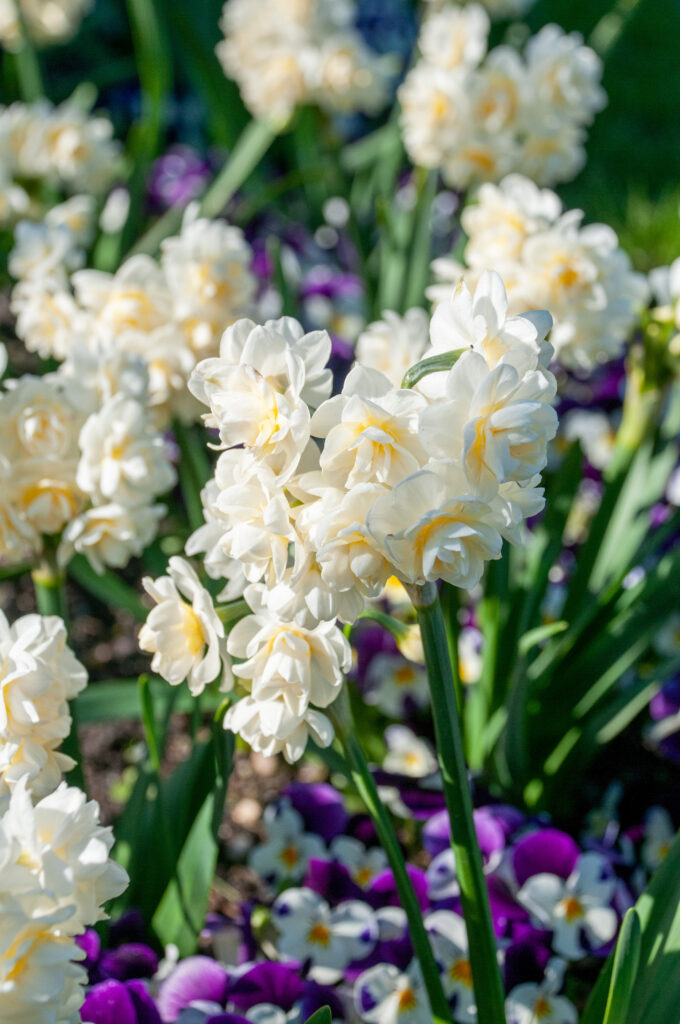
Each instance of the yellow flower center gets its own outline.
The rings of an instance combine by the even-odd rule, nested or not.
[[[469,960],[461,959],[454,962],[449,969],[449,976],[451,980],[459,982],[468,988],[472,988],[472,974]]]
[[[322,923],[316,923],[310,930],[308,934],[308,941],[311,943],[318,944],[324,947],[328,947],[331,936],[331,932],[329,928]]]
[[[563,901],[564,912],[566,920],[570,923],[584,916],[584,913],[582,905],[579,900],[574,897],[569,897]]]
[[[191,654],[195,656],[202,650],[205,644],[205,638],[201,624],[196,614],[191,606],[185,604],[183,607],[183,614],[182,631],[186,641],[187,647]]]
[[[363,867],[358,870],[355,875],[355,880],[358,885],[362,887],[366,886],[372,880],[372,871],[367,867]]]
[[[402,666],[395,671],[394,678],[395,683],[399,686],[407,686],[413,682],[415,674],[413,669],[409,666]]]
[[[534,1016],[539,1020],[549,1016],[552,1012],[552,1008],[548,1000],[543,997],[539,997],[534,1006]]]
[[[299,852],[294,846],[288,846],[283,849],[279,855],[279,859],[287,868],[291,868],[295,866],[299,859]]]
[[[400,993],[398,1007],[398,1012],[406,1012],[412,1010],[416,1007],[416,998],[413,989],[409,986]]]

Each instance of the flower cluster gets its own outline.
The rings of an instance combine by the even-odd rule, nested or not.
[[[354,622],[369,599],[377,598],[391,573],[410,585],[441,579],[468,589],[478,583],[487,560],[500,557],[503,536],[517,543],[523,519],[543,508],[540,480],[548,442],[556,431],[555,382],[546,369],[551,350],[544,340],[551,318],[544,312],[506,319],[507,302],[501,278],[490,273],[480,281],[474,298],[462,284],[449,303],[439,307],[432,322],[429,354],[448,355],[453,368],[427,376],[413,389],[400,388],[380,372],[356,363],[339,394],[331,398],[330,339],[324,332],[307,333],[289,317],[259,325],[241,319],[223,334],[219,356],[199,363],[190,380],[190,391],[210,409],[205,423],[217,431],[222,450],[214,476],[203,492],[205,523],[187,542],[187,554],[204,553],[207,574],[228,581],[221,599],[230,600],[243,594],[252,613],[233,626],[227,641],[228,653],[239,660],[232,670],[249,692],[225,716],[225,725],[267,755],[282,751],[290,762],[302,756],[309,733],[322,745],[330,744],[334,731],[322,711],[335,701],[350,663],[350,647],[335,621]],[[148,625],[142,639],[159,669],[172,683],[179,668],[188,675],[204,655],[209,635],[221,636],[204,613],[199,629],[173,593],[173,611],[166,623],[182,621],[183,658],[175,645],[173,659],[167,658],[165,629]],[[160,586],[146,584],[151,595],[159,604],[168,598]],[[220,663],[215,645],[210,669],[216,673]]]
[[[92,6],[93,0],[0,0],[0,44],[11,52],[20,49],[22,36],[20,16],[31,41],[44,46],[65,42],[76,34],[82,20]]]
[[[78,1010],[84,996],[85,971],[74,962],[83,957],[74,937],[104,917],[102,903],[122,893],[128,880],[124,871],[108,858],[113,841],[111,830],[98,825],[99,808],[95,802],[88,802],[81,791],[61,783],[56,790],[33,804],[24,779],[20,779],[0,805],[0,847],[3,867],[0,896],[3,930],[0,946],[0,1002],[3,1020],[10,1024],[19,1024],[30,1019],[33,1024],[75,1024],[79,1019]]]
[[[471,3],[462,8],[451,4],[427,14],[419,38],[420,58],[399,89],[405,146],[412,160],[419,166],[440,169],[447,184],[455,188],[467,188],[485,181],[497,181],[510,171],[520,171],[543,185],[572,179],[584,164],[585,127],[605,104],[605,95],[600,85],[601,61],[577,33],[565,34],[557,25],[548,25],[528,41],[522,57],[511,46],[501,45],[487,53],[489,18],[483,6]]]
[[[579,210],[565,211],[557,194],[547,189],[541,189],[521,175],[510,175],[498,185],[482,184],[475,202],[466,207],[460,220],[469,239],[464,256],[466,267],[447,257],[436,260],[432,265],[439,282],[427,292],[433,300],[445,299],[452,284],[462,276],[473,287],[490,264],[499,269],[507,288],[510,312],[517,313],[531,306],[549,308],[555,322],[549,337],[557,358],[568,368],[592,370],[596,364],[619,356],[648,293],[643,276],[634,271],[613,230],[604,224],[582,225],[583,213]]]
[[[11,627],[0,611],[0,686],[2,714],[0,718],[0,798],[4,796],[23,779],[35,798],[52,793],[61,780],[62,774],[74,766],[72,759],[57,749],[71,730],[71,717],[67,702],[78,694],[87,684],[86,670],[66,644],[66,631],[62,620],[55,616],[28,615],[18,619]]]
[[[155,1024],[149,992],[161,1020],[167,1024],[216,1021],[224,1014],[230,1021],[301,1024],[320,1006],[330,1005],[334,1020],[372,1024],[430,1024],[431,1013],[392,875],[367,817],[348,813],[340,793],[327,784],[292,783],[279,800],[264,810],[265,840],[252,846],[247,863],[259,880],[264,901],[257,907],[248,902],[234,919],[211,915],[204,932],[217,960],[201,954],[155,972],[157,958],[123,920],[116,929],[114,949],[92,951],[88,963],[92,985],[87,995],[83,1020],[104,1024],[106,1005],[132,1006],[123,1024]],[[578,844],[571,836],[506,804],[484,804],[476,808],[474,821],[482,852],[506,996],[506,1012],[510,1024],[528,1024],[543,1019],[559,1024],[577,1024],[577,1010],[563,991],[570,965],[601,960],[612,947],[622,916],[636,892],[635,877],[658,866],[673,834],[672,819],[662,807],[651,808],[640,827],[619,833],[619,841],[611,842],[612,822],[604,811]],[[424,867],[408,866],[456,1023],[465,1024],[476,1019],[467,941],[441,788],[428,790],[440,805],[413,804],[412,826],[420,833],[413,850]],[[413,780],[393,775],[406,800],[414,791]],[[610,839],[602,841],[602,824]]]
[[[147,376],[144,362],[101,348],[94,353],[76,352],[57,372],[38,377],[27,375],[17,379],[5,379],[0,394],[0,476],[0,562],[5,564],[34,559],[43,552],[47,537],[51,546],[57,546],[57,558],[65,565],[74,550],[83,553],[98,572],[106,565],[122,568],[132,555],[139,555],[152,539],[164,508],[154,500],[173,486],[175,478],[162,435],[154,429],[147,399]]]
[[[238,83],[245,104],[254,115],[281,120],[288,119],[298,104],[317,104],[330,112],[378,111],[387,99],[384,62],[367,47],[353,24],[352,4],[315,0],[261,0],[255,10],[249,0],[228,0],[224,7],[221,25],[225,38],[217,47],[217,53],[226,73]]]
[[[90,195],[102,191],[111,179],[118,153],[118,146],[112,139],[113,127],[108,118],[100,115],[90,115],[73,99],[54,107],[48,100],[43,99],[31,104],[15,103],[8,107],[0,107],[0,148],[4,154],[0,175],[0,224],[13,224],[19,217],[39,215],[42,207],[37,186],[43,183],[68,194],[84,190]]]
[[[221,221],[197,218],[195,208],[188,209],[180,235],[163,241],[160,263],[145,255],[132,256],[113,274],[83,268],[69,275],[79,258],[78,238],[70,225],[47,220],[42,224],[19,226],[17,243],[9,266],[20,279],[12,294],[12,308],[17,317],[17,332],[30,350],[62,359],[78,347],[94,354],[103,347],[147,364],[150,402],[158,423],[165,423],[171,415],[187,421],[196,417],[198,408],[185,386],[197,360],[214,352],[223,327],[252,309],[256,282],[250,270],[252,252],[241,231]]]

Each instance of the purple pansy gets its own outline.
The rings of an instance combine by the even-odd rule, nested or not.
[[[302,817],[305,829],[320,835],[327,844],[335,837],[345,833],[349,819],[342,797],[333,787],[325,783],[311,784],[292,782],[282,794],[288,798],[292,806]]]
[[[549,873],[565,879],[571,874],[581,853],[580,848],[573,838],[566,833],[553,828],[541,828],[516,842],[512,852],[512,864],[518,886],[522,886],[528,878],[536,874]]]
[[[95,985],[87,992],[81,1012],[82,1024],[161,1024],[161,1018],[155,1004],[144,983],[138,980],[123,982],[112,979],[108,979]]]
[[[152,203],[161,208],[184,205],[202,193],[211,175],[211,164],[188,146],[178,145],[172,147],[164,154],[159,157],[152,166],[147,185],[148,193]]]
[[[157,1001],[162,1020],[166,1022],[174,1022],[182,1009],[198,999],[224,1005],[228,986],[228,976],[226,970],[214,960],[205,956],[194,956],[181,961],[162,983],[159,990]]]

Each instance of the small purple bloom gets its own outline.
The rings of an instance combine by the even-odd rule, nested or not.
[[[320,835],[327,844],[337,836],[345,832],[349,819],[342,797],[333,787],[326,783],[310,784],[294,782],[287,787],[284,793],[289,799],[293,807],[301,816],[304,822],[305,829]]]
[[[304,988],[300,966],[297,962],[283,963],[268,962],[256,964],[229,980],[228,998],[238,1009],[246,1012],[252,1007],[261,1003],[271,1003],[288,1012],[301,996]]]
[[[142,943],[126,943],[115,949],[105,951],[100,958],[98,967],[100,976],[104,978],[111,978],[122,981],[134,978],[152,978],[158,968],[158,958],[155,952],[148,946]]]
[[[76,936],[75,940],[77,945],[85,954],[85,958],[81,962],[82,966],[89,972],[97,965],[101,952],[101,941],[96,931],[92,928],[88,928],[83,935]]]
[[[579,846],[570,835],[554,828],[541,828],[518,841],[512,852],[512,862],[518,886],[523,885],[529,877],[541,873],[549,873],[567,879],[572,872],[581,853]]]
[[[120,982],[114,979],[107,979],[94,986],[87,992],[81,1012],[81,1018],[84,1024],[161,1024],[161,1018],[155,1005],[143,982],[139,981]]]
[[[159,207],[170,207],[187,203],[202,193],[211,175],[211,168],[209,163],[190,147],[177,145],[172,147],[156,160],[152,167],[148,182],[148,193],[152,203]]]
[[[168,977],[161,984],[157,1000],[162,1020],[166,1022],[174,1022],[182,1009],[197,1000],[211,1001],[220,1004],[224,1004],[228,985],[228,975],[224,968],[213,959],[205,956],[194,956],[181,961]]]
[[[332,906],[347,899],[364,899],[364,894],[361,888],[352,878],[350,873],[344,865],[338,862],[311,858],[308,865],[303,885],[322,895]]]
[[[364,894],[364,898],[374,909],[387,906],[401,906],[393,873],[391,869],[386,869],[373,879],[368,889]],[[428,882],[425,872],[411,864],[407,864],[406,868],[422,911],[427,910],[429,906],[428,891]]]

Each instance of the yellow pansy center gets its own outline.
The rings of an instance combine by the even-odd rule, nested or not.
[[[582,905],[578,899],[574,897],[569,897],[562,902],[565,919],[570,923],[584,916],[584,911]]]
[[[449,969],[449,977],[454,981],[461,983],[468,988],[472,988],[472,975],[470,963],[467,959],[455,960]]]
[[[314,944],[318,944],[324,947],[328,947],[331,936],[331,930],[324,924],[320,922],[311,927],[307,937],[309,942]]]
[[[552,1007],[548,1000],[543,997],[539,997],[534,1006],[534,1015],[538,1021],[551,1015],[552,1011]]]
[[[402,991],[399,996],[398,1010],[400,1013],[412,1010],[416,1007],[416,998],[413,989],[409,986]]]
[[[297,863],[300,857],[299,852],[294,846],[288,846],[283,849],[279,855],[279,858],[284,865],[288,868],[293,868]]]

